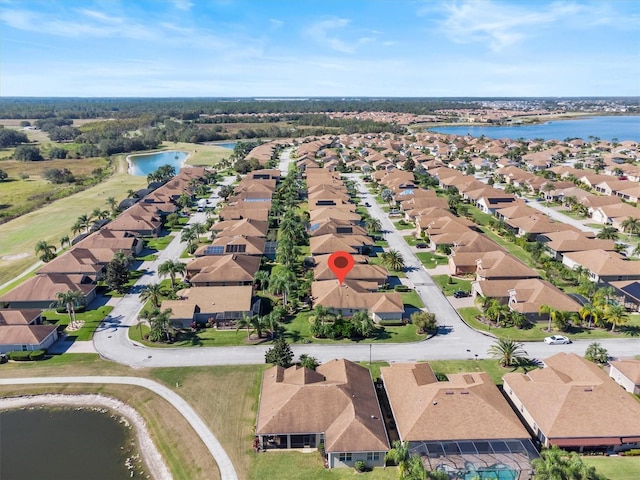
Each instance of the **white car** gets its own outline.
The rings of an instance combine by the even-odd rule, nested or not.
[[[570,339],[565,336],[557,335],[552,335],[554,336],[546,337],[544,340],[545,343],[551,345],[565,344],[569,344],[572,343]]]

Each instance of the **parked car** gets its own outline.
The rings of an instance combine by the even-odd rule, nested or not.
[[[453,295],[455,299],[456,298],[464,298],[469,296],[469,293],[464,291],[458,290],[459,291],[455,291]]]
[[[364,203],[365,207],[370,207],[371,206],[369,202],[366,202]]]
[[[428,245],[425,243],[418,243],[414,246],[419,249],[423,249],[428,248]]]
[[[553,336],[545,337],[544,341],[546,344],[553,345],[564,344],[568,344],[572,343],[570,339],[565,336],[559,335],[551,335]]]

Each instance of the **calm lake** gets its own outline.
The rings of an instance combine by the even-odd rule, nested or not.
[[[5,480],[39,479],[56,480],[87,480],[108,480],[130,478],[130,472],[124,464],[132,447],[128,444],[129,430],[109,414],[87,409],[59,409],[38,408],[0,411],[0,479]]]
[[[439,133],[462,135],[468,134],[477,137],[483,136],[496,139],[507,138],[514,139],[523,138],[528,139],[541,138],[547,140],[563,140],[569,138],[581,138],[588,141],[590,136],[610,141],[615,137],[620,141],[627,140],[640,141],[640,116],[599,116],[577,119],[552,121],[541,124],[517,126],[463,126],[435,127],[427,129]]]
[[[160,152],[147,154],[131,155],[128,157],[131,163],[130,174],[138,176],[145,176],[153,172],[162,166],[168,164],[174,167],[177,173],[179,171],[184,161],[188,156],[188,152],[178,151],[166,151],[164,152]]]

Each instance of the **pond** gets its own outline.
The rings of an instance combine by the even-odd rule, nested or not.
[[[160,167],[167,164],[173,166],[177,173],[188,157],[190,153],[182,151],[164,151],[154,153],[130,155],[126,157],[129,164],[129,173],[138,176],[145,176],[155,171]]]
[[[109,480],[130,477],[130,470],[126,467],[127,458],[135,452],[135,447],[129,428],[119,421],[120,417],[102,409],[40,408],[28,408],[4,411],[0,411],[0,451],[1,479],[6,480],[36,479],[61,480],[87,479],[98,480]],[[136,471],[136,477],[142,472]]]

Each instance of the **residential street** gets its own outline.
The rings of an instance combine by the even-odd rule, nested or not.
[[[487,351],[494,338],[472,330],[463,322],[383,211],[371,195],[367,193],[363,198],[371,204],[370,213],[380,220],[384,229],[389,232],[384,236],[391,247],[402,253],[407,267],[414,268],[407,273],[407,279],[413,284],[429,311],[433,311],[442,327],[438,336],[425,341],[407,344],[317,345],[313,344],[295,345],[291,348],[297,356],[303,353],[314,356],[322,362],[343,357],[355,361],[389,361],[394,362],[433,359],[470,359],[487,357]],[[267,346],[255,346],[184,348],[147,348],[128,339],[128,328],[137,324],[137,315],[142,307],[139,298],[140,287],[160,281],[156,274],[157,265],[171,258],[178,258],[186,246],[178,236],[161,252],[157,260],[144,264],[150,274],[141,277],[133,292],[124,296],[94,334],[94,346],[103,358],[136,367],[154,367],[245,364],[262,364]],[[525,343],[525,349],[530,356],[541,359],[561,351],[583,354],[591,340],[581,340],[569,345],[550,346],[540,342]],[[598,341],[615,357],[627,357],[640,353],[640,339],[607,339]],[[291,161],[290,150],[284,151],[279,167],[285,173]],[[357,181],[361,191],[367,190],[357,174],[347,176]],[[204,221],[205,213],[196,213],[189,222]],[[233,183],[234,177],[227,177],[223,183],[228,184]]]

